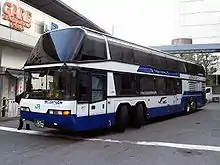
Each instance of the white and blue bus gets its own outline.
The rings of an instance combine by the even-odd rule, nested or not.
[[[24,67],[25,87],[26,91],[20,103],[21,117],[25,122],[33,122],[36,126],[63,129],[77,131],[82,131],[114,126],[119,131],[124,131],[129,124],[139,129],[147,119],[183,112],[188,114],[205,105],[205,79],[203,67],[184,60],[166,53],[132,43],[83,27],[72,27],[63,29],[51,31],[42,35],[33,50]]]

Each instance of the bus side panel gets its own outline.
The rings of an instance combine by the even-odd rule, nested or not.
[[[112,126],[114,124],[115,118],[115,113],[108,113],[110,114],[106,114],[94,115],[81,117],[77,117],[74,127],[74,130],[77,131],[81,131],[90,130],[106,127]]]
[[[127,104],[131,106],[135,106],[138,102],[144,102],[146,106],[146,113],[147,113],[149,118],[163,116],[179,112],[180,111],[179,108],[180,101],[177,101],[177,99],[176,95],[170,95],[166,96],[151,96],[133,97],[128,97],[112,98],[110,102],[113,102],[114,104],[114,108],[115,112],[117,110],[119,105],[122,104]],[[179,97],[178,97],[179,99],[181,98]]]
[[[175,95],[168,95],[164,96],[158,96],[150,97],[149,101],[148,102],[148,117],[151,118],[157,117],[164,116],[178,112],[178,107]]]

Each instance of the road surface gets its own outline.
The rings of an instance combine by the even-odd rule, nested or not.
[[[42,164],[53,165],[132,165],[140,164],[157,165],[168,165],[172,164],[185,165],[218,165],[220,161],[220,103],[210,103],[199,112],[186,116],[180,116],[165,120],[156,121],[146,125],[139,129],[129,129],[122,133],[116,133],[109,130],[85,134],[65,133],[50,130],[50,129],[43,130],[34,128],[30,131],[23,130],[17,131],[16,129],[18,122],[14,121],[0,122],[0,165],[38,165]]]

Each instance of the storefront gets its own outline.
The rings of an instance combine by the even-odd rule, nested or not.
[[[17,0],[0,0],[0,38],[0,102],[1,110],[5,110],[2,106],[7,106],[6,112],[1,113],[0,117],[4,116],[9,117],[17,116],[17,106],[14,101],[15,100],[15,96],[23,92],[23,83],[22,68],[31,51],[41,34],[48,31],[55,29],[61,28],[68,27],[68,25],[22,2]]]

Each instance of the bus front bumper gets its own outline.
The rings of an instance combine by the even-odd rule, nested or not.
[[[51,114],[37,113],[31,112],[21,111],[21,118],[25,121],[29,122],[33,122],[37,127],[42,127],[55,128],[59,129],[74,130],[75,128],[74,129],[76,122],[76,115],[62,116],[64,115],[55,115]]]

